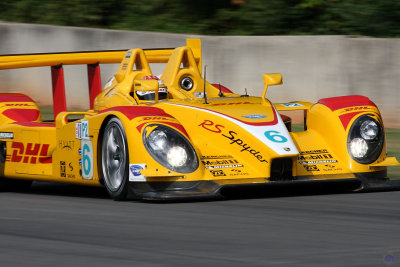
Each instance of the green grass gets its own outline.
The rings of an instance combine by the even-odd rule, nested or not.
[[[388,156],[394,156],[399,159],[400,159],[400,129],[396,129],[390,128],[389,129],[385,129],[386,133],[386,138],[387,152]],[[392,178],[400,179],[400,167],[389,167],[388,170],[388,175],[391,179]]]
[[[48,107],[40,107],[40,109],[42,116],[42,120],[45,121],[52,121],[54,120],[53,109]],[[83,118],[83,115],[74,114],[69,116],[68,115],[68,120],[74,120]],[[81,111],[85,111],[83,110],[78,110]],[[68,111],[72,111],[74,110],[70,110]]]

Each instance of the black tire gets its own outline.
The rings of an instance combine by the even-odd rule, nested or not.
[[[110,196],[115,200],[125,200],[128,194],[129,166],[129,159],[127,141],[123,125],[118,118],[114,117],[108,121],[103,134],[101,152],[101,162],[104,184]]]

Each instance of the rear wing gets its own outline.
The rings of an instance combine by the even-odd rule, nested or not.
[[[25,54],[9,55],[0,55],[0,70],[11,69],[50,66],[51,70],[52,84],[54,119],[61,112],[66,111],[66,106],[65,87],[63,65],[87,65],[89,88],[90,109],[93,109],[94,98],[101,92],[101,81],[100,64],[121,63],[128,49],[126,50],[93,51],[77,52],[55,53]],[[175,48],[167,48],[165,49],[144,49],[146,60],[150,63],[167,63]],[[186,39],[186,45],[191,48],[200,72],[201,70],[201,39]]]

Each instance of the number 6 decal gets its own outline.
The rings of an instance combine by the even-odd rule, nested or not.
[[[276,131],[267,131],[263,134],[267,137],[266,138],[273,142],[280,143],[284,143],[288,141],[288,139],[280,134],[280,132]]]
[[[82,177],[85,179],[93,179],[93,146],[91,141],[89,140],[81,140],[82,161]]]

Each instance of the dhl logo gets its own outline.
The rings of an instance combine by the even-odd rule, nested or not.
[[[32,106],[32,104],[28,104],[18,103],[8,103],[4,105],[7,106]]]
[[[249,104],[253,104],[250,102],[235,102],[233,103],[219,103],[211,104],[211,106],[225,106],[238,105]]]
[[[27,143],[25,148],[24,143],[20,142],[13,142],[11,145],[12,150],[12,154],[7,156],[7,161],[14,162],[18,162],[34,164],[41,163],[43,164],[48,163],[52,163],[52,158],[47,155],[48,154],[49,144],[41,144]]]
[[[359,106],[357,107],[353,107],[345,108],[343,112],[342,110],[342,113],[352,112],[359,111],[370,110],[375,108],[372,106]]]
[[[143,117],[142,121],[157,120],[171,120],[171,118],[163,116],[158,116],[156,117]]]

